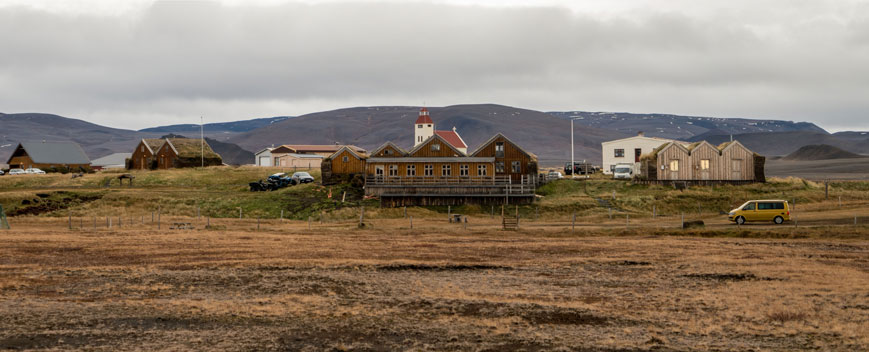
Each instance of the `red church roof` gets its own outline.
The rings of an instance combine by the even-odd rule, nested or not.
[[[416,124],[433,124],[433,120],[430,117],[427,108],[423,107],[419,112],[419,116],[415,123]]]
[[[454,131],[450,130],[451,131],[434,131],[434,133],[441,137],[449,143],[456,148],[467,148],[467,146],[458,134]]]

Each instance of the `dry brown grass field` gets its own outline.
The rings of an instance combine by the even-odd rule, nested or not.
[[[664,350],[867,350],[869,344],[869,230],[865,226],[813,227],[744,226],[740,231],[726,229],[684,233],[680,230],[645,228],[615,230],[589,224],[577,232],[565,227],[524,227],[514,232],[496,230],[493,224],[469,228],[437,219],[419,220],[411,231],[402,219],[373,221],[368,230],[355,229],[352,223],[312,224],[303,221],[261,222],[259,231],[255,221],[220,219],[211,223],[216,230],[205,230],[201,219],[166,218],[164,222],[192,221],[197,230],[158,230],[150,224],[97,229],[69,229],[67,218],[19,218],[14,229],[0,233],[0,349],[93,350],[507,350],[641,351]]]
[[[555,182],[540,189],[540,198],[533,206],[507,207],[503,212],[522,216],[518,232],[501,230],[499,209],[480,206],[411,208],[385,209],[351,194],[345,203],[325,195],[331,189],[311,184],[274,192],[248,193],[244,183],[276,170],[211,168],[138,173],[134,188],[102,187],[111,172],[72,179],[63,174],[29,178],[0,177],[0,202],[11,214],[11,230],[0,230],[0,350],[298,350],[379,351],[384,350],[550,351],[717,351],[868,350],[869,341],[869,184],[860,181],[832,183],[827,197],[821,183],[789,178],[751,186],[698,187],[684,190],[604,180]],[[736,227],[721,212],[747,199],[796,198],[795,221],[783,225],[753,224]],[[447,212],[466,214],[467,223],[447,223]],[[686,221],[703,220],[705,227],[681,230],[683,216]],[[194,229],[171,229],[178,223],[189,223]],[[358,227],[363,205],[365,209],[364,227]]]

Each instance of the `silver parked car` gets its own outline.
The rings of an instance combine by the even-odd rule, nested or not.
[[[8,174],[11,175],[22,175],[26,174],[25,170],[18,168],[14,168],[16,169],[10,169]]]

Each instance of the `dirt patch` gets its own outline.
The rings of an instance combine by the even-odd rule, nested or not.
[[[82,194],[64,191],[59,191],[48,194],[38,194],[36,198],[22,200],[20,205],[16,208],[8,213],[8,216],[35,215],[39,215],[53,212],[69,208],[77,207],[103,198],[103,193],[92,193]]]
[[[770,281],[778,279],[763,277],[759,277],[753,274],[749,273],[696,273],[692,274],[688,274],[682,275],[682,277],[698,279],[702,280],[723,281]]]
[[[436,265],[414,264],[392,264],[388,265],[381,265],[372,267],[376,270],[381,271],[464,271],[487,270],[511,270],[511,267],[490,265]]]
[[[615,262],[616,265],[631,266],[647,266],[652,264],[650,262],[642,261],[637,261],[625,260],[623,261]]]
[[[574,325],[594,325],[598,326],[608,324],[609,320],[608,318],[595,315],[584,311],[562,309],[564,310],[548,311],[539,311],[530,313],[523,315],[523,318],[532,323],[537,324]]]

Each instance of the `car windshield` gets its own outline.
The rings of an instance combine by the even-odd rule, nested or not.
[[[285,173],[277,173],[270,176],[274,177],[280,177],[285,175]]]
[[[615,171],[617,173],[628,173],[630,172],[630,168],[616,168]]]
[[[298,172],[293,175],[293,176],[304,177],[311,177],[309,176],[311,175],[306,172]]]

